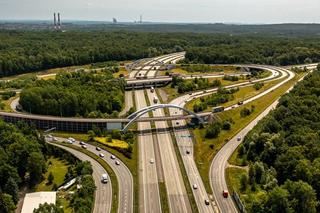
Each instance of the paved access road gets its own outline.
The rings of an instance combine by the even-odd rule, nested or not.
[[[236,208],[231,197],[225,198],[222,195],[222,191],[227,189],[227,186],[225,178],[225,170],[227,166],[228,160],[232,154],[236,149],[241,142],[242,141],[237,139],[240,137],[242,139],[257,123],[260,120],[264,117],[278,104],[278,100],[271,105],[255,119],[227,143],[223,146],[213,159],[210,169],[210,181],[214,196],[218,206],[221,212],[237,212]],[[246,100],[243,104],[248,103],[259,98],[268,93],[281,86],[285,83],[291,80],[296,75],[292,72],[281,68],[276,68],[281,72],[285,72],[290,76],[283,81],[269,89],[261,93],[256,96]],[[232,109],[232,107],[226,108],[226,111]]]
[[[171,135],[169,131],[161,131],[156,134],[158,144],[160,153],[164,177],[168,198],[170,211],[175,213],[182,212],[180,213],[192,212],[190,204],[184,183],[178,161],[175,151]],[[155,124],[156,130],[159,129],[164,130],[168,128],[167,121],[156,121]],[[153,93],[149,90],[147,90],[149,101],[153,106],[153,97],[157,96],[155,92]],[[163,109],[158,109],[153,111],[153,116],[164,116],[164,112]]]
[[[112,200],[112,188],[111,181],[109,178],[109,182],[105,184],[101,182],[101,175],[107,173],[107,172],[97,161],[86,155],[81,152],[78,151],[71,148],[60,145],[49,143],[51,144],[58,147],[63,149],[69,152],[75,156],[82,161],[89,161],[91,164],[93,169],[93,173],[92,175],[94,179],[95,185],[97,187],[95,192],[94,207],[93,212],[96,213],[107,213],[111,212]]]
[[[134,106],[133,102],[133,98],[132,95],[133,95],[132,91],[125,91],[125,107],[122,112],[119,113],[119,116],[124,116],[130,109],[130,108]]]
[[[146,134],[138,134],[139,161],[139,187],[140,185],[139,194],[139,212],[148,213],[152,212],[156,213],[161,212],[160,194],[159,193],[157,169],[155,164],[150,163],[151,159],[155,160],[155,150],[153,138],[152,133],[148,133]],[[147,104],[143,90],[136,90],[135,93],[135,98],[137,110],[141,109],[147,106]],[[150,122],[139,122],[138,125],[138,130],[150,130],[151,126]],[[147,118],[148,114],[145,115]]]
[[[130,171],[124,163],[119,159],[111,159],[112,154],[105,150],[97,151],[95,146],[88,144],[86,144],[87,148],[87,150],[99,156],[100,152],[101,153],[105,156],[102,158],[108,164],[115,173],[119,184],[119,193],[118,212],[121,213],[132,213],[133,211],[133,179],[132,175]],[[82,146],[80,144],[77,140],[73,145],[80,147]],[[60,141],[66,141],[66,139],[62,138],[56,138]],[[119,161],[121,165],[116,165],[114,161]]]

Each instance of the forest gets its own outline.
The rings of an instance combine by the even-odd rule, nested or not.
[[[90,31],[86,30],[74,30],[63,32],[58,32],[47,30],[29,31],[17,30],[0,30],[0,77],[7,76],[65,66],[80,65],[113,60],[118,61],[139,59],[183,50],[187,51],[185,63],[205,63],[209,64],[244,63],[258,63],[280,65],[297,64],[313,62],[320,60],[320,43],[318,37],[301,37],[241,35],[199,33],[174,33],[119,31],[110,32],[95,30]]]
[[[60,158],[65,160],[72,165],[69,169],[68,175],[65,178],[65,182],[79,175],[92,174],[91,164],[87,162],[81,163],[72,155],[61,149],[48,145],[34,127],[26,125],[25,123],[18,123],[15,125],[6,123],[0,119],[0,212],[7,213],[14,212],[17,203],[19,199],[19,192],[21,188],[26,188],[32,191],[43,179],[43,175],[47,170],[47,160],[51,157]],[[91,191],[87,195],[87,199],[82,203],[90,208],[93,198],[93,192]],[[77,200],[81,199],[76,192],[71,204],[74,209],[79,208],[79,202],[76,204]]]
[[[249,163],[250,167],[248,177],[241,177],[241,183],[243,191],[248,190],[252,192],[260,191],[259,196],[250,197],[253,199],[246,200],[247,208],[250,212],[297,212],[301,213],[306,212],[312,213],[319,212],[320,184],[320,110],[320,65],[317,70],[307,76],[304,81],[297,84],[291,92],[283,96],[280,100],[277,108],[255,126],[245,138],[243,143],[238,150],[238,156]]]
[[[24,111],[36,114],[60,116],[64,116],[91,117],[89,118],[116,116],[122,109],[124,102],[124,83],[122,79],[114,79],[111,72],[106,70],[99,74],[89,73],[82,71],[70,73],[59,73],[54,80],[38,80],[28,87],[24,89],[21,93],[19,102]]]

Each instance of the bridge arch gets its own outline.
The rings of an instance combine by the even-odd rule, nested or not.
[[[162,108],[174,108],[179,109],[185,112],[190,115],[192,115],[196,118],[202,123],[204,123],[203,119],[195,113],[191,111],[177,105],[171,104],[158,104],[150,106],[141,109],[133,113],[126,118],[130,119],[129,124],[128,122],[122,130],[122,131],[126,131],[130,125],[145,114],[151,111]]]

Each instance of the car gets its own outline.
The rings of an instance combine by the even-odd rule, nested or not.
[[[194,190],[198,189],[198,188],[197,184],[193,184],[193,189],[196,189]]]
[[[223,190],[223,192],[222,193],[224,198],[228,198],[229,193],[228,190]]]
[[[104,158],[104,154],[103,153],[99,153],[99,156],[102,158]]]
[[[86,145],[82,145],[82,148],[87,149],[87,146]]]
[[[120,163],[117,159],[115,162],[116,165],[120,165]]]
[[[189,95],[192,95],[192,93],[189,93]]]
[[[238,104],[239,105],[243,105],[243,101],[239,101]]]
[[[210,201],[207,199],[205,199],[205,205],[210,205]]]
[[[237,139],[237,141],[241,141],[241,137],[240,135]]]
[[[110,156],[111,159],[115,159],[116,157],[113,155]]]
[[[73,143],[71,140],[67,139],[66,142],[70,144],[74,144]]]
[[[76,140],[74,138],[70,137],[67,139],[70,140],[73,144]]]
[[[102,174],[101,178],[101,182],[104,183],[108,183],[108,175],[106,174]]]
[[[190,154],[190,150],[186,150],[186,154]]]
[[[100,147],[96,147],[96,148],[97,151],[101,151],[101,148]]]
[[[52,138],[53,136],[49,134],[47,136],[48,138]]]
[[[154,159],[152,157],[150,160],[151,165],[152,164],[154,164]]]
[[[81,141],[80,140],[80,145],[86,145],[85,142]]]

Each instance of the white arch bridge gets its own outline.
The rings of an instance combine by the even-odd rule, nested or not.
[[[198,119],[200,123],[204,123],[204,121],[200,116],[193,112],[177,105],[171,104],[158,104],[150,106],[141,109],[128,116],[129,121],[124,127],[122,130],[122,131],[126,131],[131,124],[133,123],[145,114],[149,112],[157,109],[166,108],[175,108],[183,111],[190,115],[194,116],[193,117]]]

